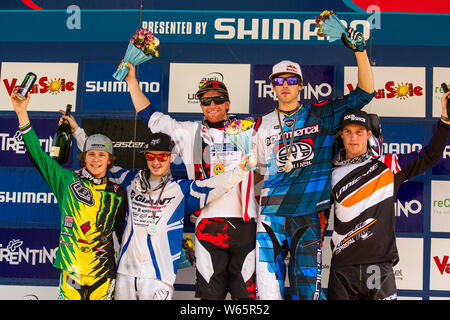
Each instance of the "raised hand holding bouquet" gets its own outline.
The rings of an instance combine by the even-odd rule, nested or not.
[[[238,150],[242,152],[244,156],[249,157],[252,151],[252,135],[253,131],[254,119],[250,117],[243,120],[236,120],[232,122],[227,123],[224,127],[225,133],[229,139]],[[255,169],[255,166],[249,167],[246,165],[248,170],[251,171]]]
[[[113,75],[114,78],[119,81],[123,81],[129,71],[129,69],[125,63],[130,62],[134,67],[155,57],[159,57],[159,41],[153,33],[144,28],[142,28],[134,33],[127,48],[123,61],[117,70]]]
[[[317,35],[323,37],[328,36],[331,43],[339,39],[341,39],[344,45],[356,52],[358,51],[360,52],[364,51],[366,47],[363,35],[361,33],[350,27],[346,28],[344,24],[340,21],[337,15],[331,10],[324,10],[316,19],[317,31]]]

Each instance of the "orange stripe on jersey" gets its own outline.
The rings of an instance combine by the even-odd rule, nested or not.
[[[344,244],[349,240],[358,234],[371,226],[378,221],[376,219],[370,223],[356,232],[352,234],[346,238],[342,241],[342,244]]]
[[[393,182],[393,177],[392,171],[386,170],[376,179],[365,185],[360,188],[357,192],[346,199],[340,204],[345,207],[350,207],[369,197],[376,191],[388,185]]]

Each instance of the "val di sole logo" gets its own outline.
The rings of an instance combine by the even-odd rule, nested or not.
[[[80,181],[73,182],[75,183],[70,184],[70,188],[76,199],[81,202],[89,206],[93,206],[94,204],[93,194],[92,194],[91,190],[83,186],[82,185]]]

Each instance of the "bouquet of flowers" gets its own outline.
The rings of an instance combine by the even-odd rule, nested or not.
[[[225,133],[229,139],[243,154],[247,156],[251,154],[252,148],[252,136],[253,130],[252,130],[254,123],[254,119],[250,117],[243,120],[237,120],[227,123],[224,127]],[[247,168],[250,171],[255,169],[255,167]]]
[[[329,36],[329,41],[332,42],[341,39],[342,34],[346,32],[346,28],[339,19],[335,13],[331,10],[324,10],[316,19],[317,31],[317,35],[322,37]]]
[[[361,33],[350,27],[346,28],[336,15],[332,10],[324,10],[316,19],[317,31],[317,35],[322,37],[327,36],[329,37],[329,41],[332,42],[341,39],[344,45],[356,52],[358,51],[360,52],[364,51],[366,47],[363,35]]]
[[[126,64],[126,62],[129,62],[135,66],[136,66],[153,58],[153,57],[159,57],[159,41],[153,33],[144,28],[142,28],[134,33],[127,48],[123,61],[117,70],[113,75],[116,80],[121,81],[125,78],[129,71],[129,69]]]
[[[186,235],[182,240],[182,247],[180,260],[179,264],[179,268],[187,268],[193,266],[195,262],[195,246],[191,236],[190,235]]]

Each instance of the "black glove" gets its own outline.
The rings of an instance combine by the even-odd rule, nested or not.
[[[341,39],[344,45],[356,52],[360,52],[364,51],[366,47],[363,35],[361,33],[350,27],[346,28],[347,32],[342,34]]]

